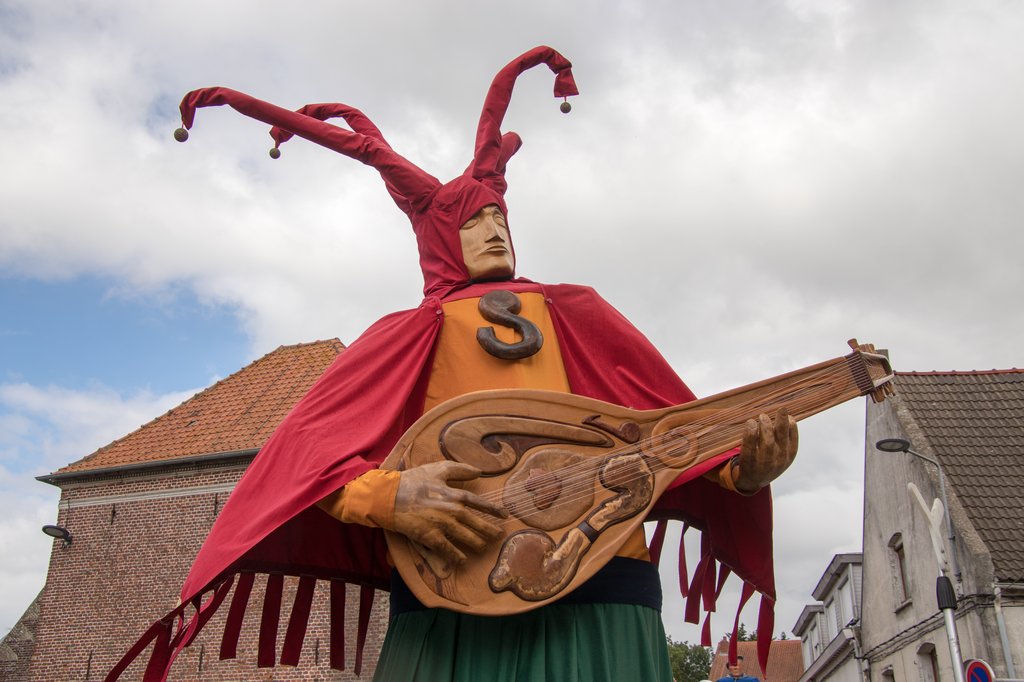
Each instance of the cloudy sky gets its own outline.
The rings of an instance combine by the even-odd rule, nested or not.
[[[591,284],[647,334],[698,394],[706,395],[843,354],[850,336],[888,348],[897,370],[985,369],[1021,366],[1024,139],[1019,131],[1024,115],[1024,4],[1014,0],[863,2],[728,0],[576,3],[396,2],[64,2],[0,1],[0,311],[0,636],[11,627],[43,584],[51,544],[38,528],[56,519],[57,489],[33,480],[103,446],[279,345],[336,337],[348,343],[377,317],[419,303],[421,281],[411,232],[372,169],[301,140],[289,142],[280,161],[269,160],[266,127],[223,108],[201,111],[188,144],[173,142],[178,100],[193,87],[224,84],[290,108],[321,101],[343,101],[368,113],[398,151],[443,180],[459,174],[469,161],[480,104],[491,78],[506,61],[537,44],[550,44],[572,60],[580,93],[569,116],[560,115],[546,69],[521,77],[504,127],[520,132],[526,144],[510,164],[508,202],[521,275],[541,281]],[[779,629],[788,632],[833,553],[860,548],[864,404],[859,400],[803,423],[799,461],[776,486]],[[665,624],[678,640],[700,637],[670,601]],[[727,599],[714,626],[716,640],[733,619]]]

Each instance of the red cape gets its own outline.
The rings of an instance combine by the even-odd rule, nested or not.
[[[177,652],[190,643],[227,596],[238,574],[220,657],[232,657],[255,571],[268,573],[258,655],[259,666],[274,666],[283,575],[302,575],[279,662],[297,663],[316,579],[332,580],[332,666],[341,642],[339,614],[345,581],[363,586],[358,653],[365,633],[373,587],[387,589],[389,572],[381,530],[339,523],[313,504],[382,461],[405,430],[420,416],[442,318],[441,301],[480,295],[493,288],[542,291],[548,301],[570,386],[576,394],[639,409],[652,409],[694,400],[694,396],[649,341],[590,288],[567,285],[543,286],[523,280],[468,286],[458,229],[483,206],[495,204],[506,214],[504,168],[521,143],[517,134],[500,132],[517,75],[544,63],[555,75],[555,97],[577,94],[569,61],[549,47],[540,46],[509,62],[493,79],[480,118],[473,161],[463,175],[443,185],[393,150],[376,127],[361,112],[342,104],[314,104],[293,112],[227,88],[204,88],[187,94],[181,104],[183,128],[191,128],[197,107],[226,105],[272,126],[276,145],[296,134],[374,167],[381,173],[388,191],[410,219],[417,238],[426,299],[419,308],[383,317],[345,351],[281,424],[247,470],[227,502],[196,559],[182,591],[182,605],[147,631],[106,678],[113,681],[151,641],[156,640],[145,679],[164,680]],[[745,579],[744,601],[755,588],[764,594],[759,629],[765,644],[761,665],[766,662],[774,594],[771,548],[771,504],[768,490],[748,498],[729,493],[699,476],[732,454],[727,453],[683,474],[659,501],[650,518],[679,519],[704,531],[702,557],[687,588],[685,561],[680,561],[681,589],[690,595],[686,619],[697,623],[700,605],[711,611],[729,568]],[[652,543],[652,555],[659,555],[665,527],[661,523]],[[338,115],[352,127],[351,132],[324,122]],[[182,614],[191,603],[198,611],[186,626]],[[706,619],[703,639],[710,645],[710,621]]]
[[[313,578],[387,589],[390,570],[382,531],[339,522],[316,507],[314,503],[380,463],[407,428],[420,416],[434,349],[443,320],[440,298],[429,297],[416,309],[395,313],[378,321],[346,349],[287,416],[246,471],[226,503],[196,559],[183,588],[177,631],[172,634],[169,617],[155,624],[111,674],[119,673],[153,638],[158,640],[149,666],[155,672],[168,670],[178,649],[188,644],[224,599],[237,573],[247,576],[236,589],[227,629],[237,628],[246,607],[252,572],[305,576],[311,587]],[[543,292],[549,306],[572,392],[637,409],[652,409],[686,402],[696,398],[647,339],[591,288],[569,285],[542,285],[521,281],[470,285],[444,300],[478,296],[493,288]],[[687,606],[687,619],[697,623],[700,602],[710,611],[729,568],[745,581],[747,597],[754,588],[767,597],[762,606],[774,601],[771,541],[771,504],[768,489],[748,498],[735,495],[699,476],[732,454],[727,453],[683,474],[657,504],[650,518],[678,519],[703,531],[703,555],[688,590],[685,561],[680,563],[680,585],[692,595]],[[309,605],[295,605],[281,662],[298,656]],[[180,614],[189,603],[197,606],[208,591],[215,590],[191,622],[183,628]],[[280,602],[280,579],[269,581],[267,600]],[[277,628],[276,615],[262,626],[270,643]],[[274,665],[274,650],[261,650],[260,661]],[[234,653],[230,634],[222,653]],[[660,553],[661,538],[656,537],[651,552]]]

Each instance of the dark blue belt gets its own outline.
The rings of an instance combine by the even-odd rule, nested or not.
[[[613,557],[609,562],[582,585],[552,604],[574,604],[613,603],[645,606],[660,611],[662,606],[662,591],[657,566],[647,561],[623,557]],[[392,618],[403,613],[427,609],[409,589],[396,570],[392,570],[391,581],[390,614]]]

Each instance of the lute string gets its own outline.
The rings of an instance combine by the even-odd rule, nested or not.
[[[812,413],[830,399],[840,396],[853,385],[843,357],[820,371],[801,376],[797,381],[757,398],[718,410],[713,415],[669,429],[663,433],[614,449],[599,456],[581,456],[580,462],[562,468],[555,474],[559,480],[558,499],[547,508],[573,504],[594,494],[595,475],[610,460],[623,455],[645,453],[645,464],[631,482],[628,478],[621,481],[623,487],[636,480],[649,477],[658,469],[667,468],[683,470],[729,449],[742,441],[746,420],[774,407],[787,407],[797,421]],[[503,499],[516,496],[530,497],[529,482],[524,481],[480,494],[483,498],[500,505]],[[697,445],[686,459],[665,466],[661,459],[680,447],[679,442],[690,442],[697,439]],[[837,385],[837,380],[846,376],[845,385]],[[499,519],[501,523],[517,522],[513,519]],[[854,387],[854,397],[862,392]]]
[[[656,463],[655,469],[667,468],[684,469],[729,449],[742,441],[746,423],[727,423],[748,416],[753,417],[779,403],[778,395],[769,398],[743,403],[731,409],[723,409],[711,417],[685,424],[639,442],[623,446],[597,456],[581,456],[581,462],[561,468],[557,474],[561,484],[560,503],[571,504],[577,499],[576,489],[588,496],[592,493],[595,473],[609,461],[620,456],[642,452]],[[806,408],[819,406],[824,399],[842,389],[831,384],[822,385],[822,376],[818,375],[808,381],[819,390],[784,402],[793,412],[795,418],[801,418]],[[498,490],[482,493],[482,497],[496,503],[503,497],[515,495],[531,495],[528,481],[516,484],[509,484]],[[696,438],[699,446],[686,460],[665,466],[659,460],[680,447],[679,442],[685,443]],[[779,394],[792,395],[799,390],[791,387]],[[709,438],[699,432],[713,427]],[[637,478],[647,477],[651,473],[644,471],[637,474]]]

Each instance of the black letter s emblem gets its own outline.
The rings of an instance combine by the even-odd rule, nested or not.
[[[521,302],[514,293],[502,289],[485,294],[480,300],[478,307],[481,314],[487,321],[514,329],[522,337],[521,341],[509,344],[498,340],[492,327],[480,327],[477,331],[477,339],[481,346],[490,354],[501,359],[516,360],[531,356],[538,352],[543,344],[543,337],[538,327],[531,321],[518,315],[521,309]]]

